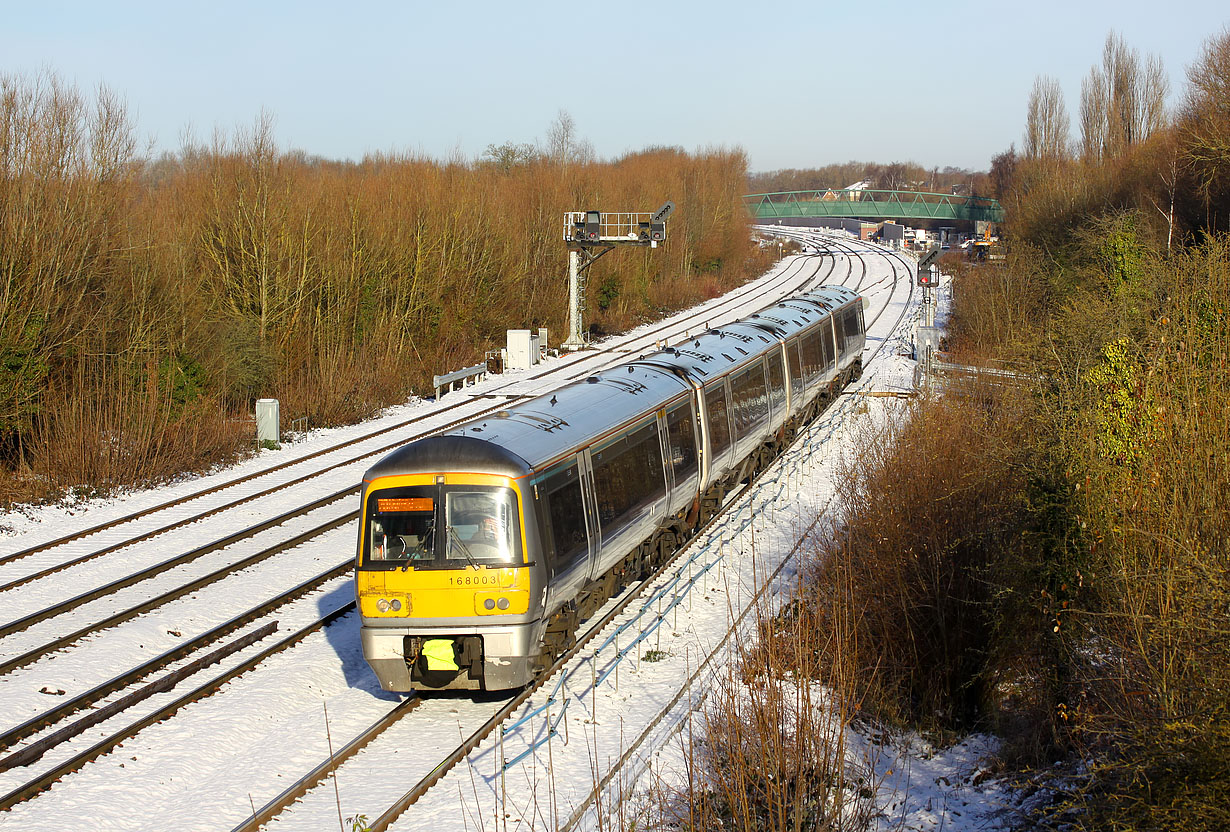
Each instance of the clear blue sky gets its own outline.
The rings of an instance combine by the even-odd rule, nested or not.
[[[742,146],[754,170],[812,166],[850,159],[986,168],[992,155],[1021,140],[1027,96],[1037,73],[1059,77],[1075,127],[1080,85],[1113,27],[1137,50],[1162,56],[1177,93],[1204,39],[1230,23],[1230,9],[1221,2],[1101,2],[937,3],[924,2],[834,3],[667,2],[588,5],[559,2],[378,3],[359,0],[324,2],[86,2],[5,0],[0,7],[0,73],[12,75],[50,69],[87,91],[102,82],[125,98],[142,134],[160,149],[177,149],[187,126],[198,139],[252,124],[263,108],[273,115],[279,146],[332,158],[359,158],[367,151],[411,150],[437,156],[478,156],[489,143],[536,141],[562,107],[602,157],[651,145]],[[611,5],[623,10],[607,18],[591,12]]]

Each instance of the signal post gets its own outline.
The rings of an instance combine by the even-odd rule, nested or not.
[[[655,248],[666,239],[666,220],[675,208],[674,202],[668,201],[653,213],[605,213],[598,211],[567,212],[564,216],[564,239],[568,247],[569,283],[568,336],[561,346],[569,350],[578,350],[587,346],[583,329],[584,294],[587,269],[603,255],[620,246],[634,246]]]

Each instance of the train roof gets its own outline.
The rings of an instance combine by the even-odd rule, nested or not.
[[[652,412],[689,390],[688,383],[662,369],[635,363],[611,368],[547,394],[511,406],[492,415],[463,424],[445,434],[416,441],[384,458],[365,475],[365,479],[396,474],[465,470],[519,477],[538,469],[571,450],[585,445],[643,414]]]
[[[429,437],[408,444],[383,457],[364,474],[364,481],[371,481],[378,477],[422,473],[442,473],[454,471],[478,471],[517,478],[531,470],[528,461],[505,446],[467,436],[446,434]]]
[[[796,295],[773,304],[741,321],[716,328],[669,348],[641,357],[638,362],[684,374],[703,385],[751,360],[779,337],[787,339],[830,314],[834,310],[860,297],[854,292],[844,287],[824,287],[813,292]]]
[[[590,444],[639,416],[655,411],[689,390],[688,377],[702,384],[756,358],[780,337],[788,337],[859,295],[843,287],[826,287],[773,304],[750,318],[713,329],[677,345],[599,373],[545,395],[509,406],[498,413],[460,425],[447,433],[418,440],[384,457],[365,474],[364,480],[390,475],[455,471],[483,472],[519,478],[551,463],[569,451]]]

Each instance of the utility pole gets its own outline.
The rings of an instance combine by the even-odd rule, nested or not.
[[[583,317],[587,270],[601,256],[619,246],[634,246],[655,248],[666,239],[666,220],[675,208],[674,202],[668,201],[653,213],[605,213],[595,210],[565,213],[563,234],[568,250],[569,302],[568,317],[568,336],[561,346],[569,350],[583,349],[586,345]]]

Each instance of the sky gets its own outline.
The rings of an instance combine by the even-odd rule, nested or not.
[[[1081,85],[1112,27],[1140,53],[1160,55],[1170,76],[1174,103],[1204,40],[1230,24],[1230,8],[1221,2],[1032,2],[1015,4],[951,2],[806,3],[662,2],[655,3],[421,2],[215,0],[207,3],[42,0],[33,3],[0,0],[0,75],[29,77],[48,70],[89,93],[102,83],[124,100],[151,152],[179,150],[187,134],[198,140],[251,127],[262,111],[271,115],[279,147],[334,159],[359,159],[373,151],[476,158],[491,144],[541,142],[561,109],[569,112],[581,137],[607,158],[653,145],[742,147],[754,172],[855,160],[987,169],[992,156],[1021,141],[1029,90],[1039,73],[1058,77],[1075,127]]]

